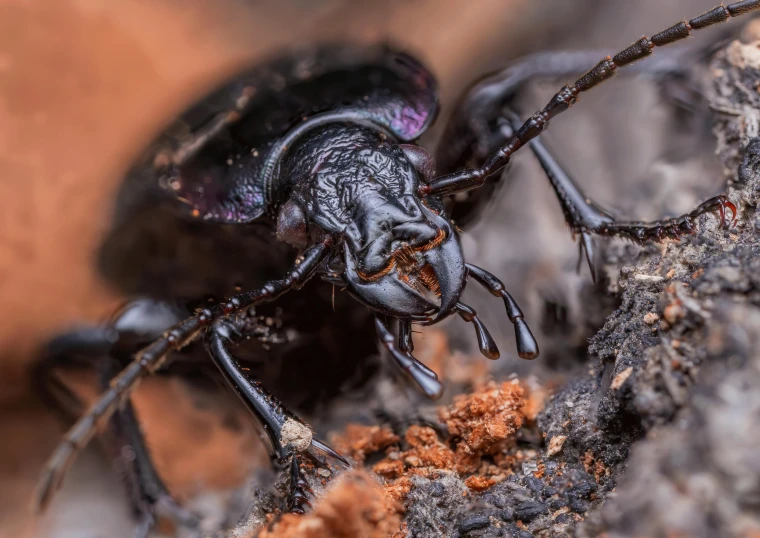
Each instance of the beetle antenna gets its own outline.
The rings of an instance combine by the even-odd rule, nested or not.
[[[569,109],[577,100],[581,94],[613,77],[617,69],[631,64],[652,54],[654,49],[688,38],[694,30],[699,30],[760,9],[760,0],[743,0],[726,6],[721,5],[688,21],[682,21],[650,37],[644,36],[625,49],[613,56],[608,56],[575,82],[562,88],[543,109],[535,114],[519,127],[505,143],[489,155],[481,167],[464,170],[435,178],[428,183],[420,185],[419,192],[422,196],[454,194],[481,187],[486,180],[508,164],[512,155],[544,131],[550,120]]]

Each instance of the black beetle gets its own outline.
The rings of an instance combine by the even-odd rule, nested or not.
[[[162,368],[167,357],[200,336],[213,362],[266,430],[276,459],[291,464],[289,510],[303,511],[308,489],[297,460],[312,448],[345,463],[341,456],[313,437],[310,429],[243,372],[227,348],[244,337],[273,338],[246,315],[251,309],[305,285],[314,275],[345,290],[370,310],[381,345],[427,396],[437,398],[442,390],[436,374],[412,357],[412,323],[433,324],[455,313],[475,325],[480,351],[491,360],[499,356],[498,348],[473,309],[459,300],[468,277],[504,300],[509,320],[514,324],[519,357],[533,360],[539,350],[518,306],[495,275],[465,262],[454,223],[466,221],[495,182],[486,184],[522,146],[529,145],[545,169],[573,232],[578,234],[594,277],[591,234],[620,236],[639,242],[679,237],[693,231],[698,215],[719,210],[722,223],[729,208],[736,217],[736,208],[723,195],[707,201],[685,216],[656,222],[617,222],[589,200],[536,138],[551,119],[570,108],[579,95],[613,76],[616,70],[652,54],[653,49],[686,38],[693,31],[760,9],[760,0],[744,0],[679,23],[650,38],[644,37],[613,57],[607,57],[572,84],[561,89],[542,110],[523,122],[504,106],[512,88],[499,76],[476,84],[464,98],[434,158],[414,141],[433,123],[438,107],[436,81],[413,57],[384,48],[326,47],[307,54],[283,57],[239,77],[205,99],[164,132],[129,173],[126,181],[150,190],[159,186],[189,220],[239,226],[255,226],[272,246],[272,256],[282,243],[299,250],[291,267],[256,288],[210,306],[197,306],[191,316],[181,321],[177,312],[152,301],[130,308],[97,341],[108,354],[128,336],[141,345],[149,336],[156,338],[110,381],[110,388],[71,429],[48,463],[38,496],[40,507],[46,503],[78,451],[91,439],[98,424],[126,410],[131,389],[139,379]],[[171,505],[170,497],[161,495],[159,480],[148,463],[141,469],[142,479],[154,483],[153,497]],[[259,250],[254,271],[267,265],[268,252]],[[450,196],[486,186],[471,197],[454,201]],[[186,523],[193,520],[176,505],[172,512]],[[397,336],[387,324],[389,318],[399,323]],[[565,64],[560,71],[577,70]]]

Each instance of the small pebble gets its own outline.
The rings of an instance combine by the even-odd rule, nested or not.
[[[548,504],[551,509],[556,510],[560,509],[566,506],[567,506],[567,502],[565,498],[560,497],[558,498],[549,499]]]
[[[645,323],[649,325],[654,325],[660,319],[659,315],[654,312],[648,312],[643,318]]]
[[[547,506],[539,502],[527,501],[520,504],[515,507],[515,518],[525,522],[529,522],[535,519],[542,514],[547,512],[548,510]]]
[[[568,501],[568,507],[573,511],[577,513],[585,513],[589,507],[589,503],[586,501],[574,496],[568,496],[569,503]]]
[[[597,487],[595,483],[589,482],[582,482],[575,485],[568,490],[568,493],[570,493],[581,498],[589,498],[594,491],[596,491]]]
[[[459,530],[463,533],[478,529],[484,528],[490,526],[490,521],[487,515],[475,515],[467,518],[462,521],[459,526]]]
[[[537,463],[535,461],[531,462],[526,462],[522,464],[522,470],[524,475],[526,475],[526,476],[538,471],[538,467]]]

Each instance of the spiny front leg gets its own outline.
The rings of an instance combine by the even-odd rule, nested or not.
[[[623,237],[640,244],[649,241],[661,241],[665,239],[679,240],[681,236],[693,233],[696,229],[696,219],[702,214],[718,212],[722,224],[726,224],[726,209],[731,211],[731,224],[736,218],[736,207],[723,195],[709,199],[687,214],[678,217],[648,222],[638,221],[618,221],[602,210],[588,197],[583,193],[575,181],[558,162],[540,139],[530,141],[530,147],[544,170],[556,194],[568,225],[574,233],[581,234],[581,247],[585,252],[593,279],[596,280],[594,261],[592,234]],[[516,118],[510,115],[509,119],[514,125]]]
[[[42,511],[48,503],[53,493],[57,490],[79,451],[85,447],[95,434],[98,428],[108,420],[129,395],[139,380],[159,369],[169,353],[180,349],[191,342],[198,334],[206,330],[216,320],[255,305],[274,300],[290,290],[299,288],[310,278],[333,244],[332,237],[326,237],[323,241],[314,245],[303,252],[298,261],[290,270],[284,279],[271,281],[258,290],[237,295],[211,308],[198,311],[196,315],[174,326],[159,339],[137,354],[135,360],[110,382],[110,387],[69,430],[48,461],[36,492],[35,503],[37,510]]]
[[[696,219],[703,214],[717,212],[722,225],[726,224],[726,210],[731,211],[731,219],[727,222],[732,225],[737,216],[737,207],[722,194],[706,201],[690,212],[678,217],[648,222],[638,221],[617,221],[598,207],[592,200],[585,196],[576,183],[566,172],[539,139],[531,141],[531,148],[545,171],[557,195],[567,222],[573,232],[581,235],[581,245],[586,252],[586,256],[592,275],[596,281],[593,260],[593,245],[590,234],[624,237],[640,244],[649,241],[661,241],[665,239],[679,240],[683,235],[693,234],[696,229]]]
[[[288,465],[291,475],[287,500],[288,511],[302,513],[308,502],[309,487],[300,470],[300,460],[312,447],[348,466],[348,462],[332,449],[323,443],[314,439],[311,429],[300,419],[288,410],[257,381],[250,380],[226,347],[237,337],[233,324],[219,319],[207,333],[205,339],[206,346],[212,359],[224,377],[265,431],[270,441],[273,458],[281,465]],[[324,465],[319,459],[313,458],[317,465]]]

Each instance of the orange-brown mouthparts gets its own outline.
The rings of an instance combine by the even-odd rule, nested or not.
[[[420,262],[417,257],[417,253],[427,252],[435,248],[444,242],[446,238],[446,232],[440,228],[435,238],[426,244],[416,247],[406,244],[399,248],[390,256],[388,264],[382,270],[372,273],[365,273],[360,271],[356,272],[360,278],[368,282],[374,282],[396,269],[400,279],[418,290],[422,287],[440,296],[440,284],[433,268],[430,264]]]

